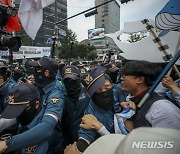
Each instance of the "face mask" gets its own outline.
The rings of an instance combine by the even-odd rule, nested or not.
[[[34,118],[36,114],[36,110],[37,112],[36,107],[36,103],[34,102],[30,102],[33,104],[29,106],[28,106],[18,118],[17,116],[17,120],[22,124],[20,125],[25,126],[29,124]]]
[[[64,82],[66,90],[67,93],[69,97],[73,99],[75,102],[79,97],[80,92],[81,88],[80,79],[74,80],[68,79],[66,80],[65,78]]]
[[[51,77],[46,77],[44,74],[45,70],[43,69],[41,69],[41,72],[36,72],[34,76],[35,78],[36,85],[39,89],[43,89],[43,88],[54,80],[55,79],[49,78]]]
[[[99,107],[105,110],[107,110],[107,111],[112,109],[113,107],[114,98],[113,95],[113,90],[112,88],[104,92],[99,93],[95,93],[92,98],[93,102]]]

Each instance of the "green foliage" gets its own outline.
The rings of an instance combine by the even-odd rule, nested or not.
[[[68,59],[69,58],[80,58],[84,59],[88,54],[95,50],[95,47],[94,46],[90,46],[82,44],[76,44],[78,43],[77,40],[77,36],[72,30],[68,29],[67,32],[67,36],[65,38],[63,43],[62,44],[62,45],[59,50],[59,57],[62,58]]]
[[[91,52],[87,54],[88,61],[89,60],[93,60],[97,58],[98,56],[96,52],[97,51],[91,51]]]
[[[82,59],[86,57],[87,57],[88,54],[95,50],[95,47],[94,46],[90,46],[82,44],[66,44],[62,45],[60,49],[60,54],[58,55],[62,58],[82,58]]]
[[[146,37],[147,35],[143,32],[139,32],[141,33],[136,33],[130,34],[129,39],[127,41],[131,43],[140,41],[142,39]]]
[[[28,37],[23,29],[19,32],[17,32],[17,36],[19,36],[21,38],[22,46],[31,46],[32,44],[32,39],[29,38],[31,37]]]
[[[77,43],[78,42],[77,39],[77,34],[75,33],[70,29],[69,28],[66,32],[66,37],[65,37],[63,42],[61,43],[64,44],[69,44],[73,42],[73,43]]]

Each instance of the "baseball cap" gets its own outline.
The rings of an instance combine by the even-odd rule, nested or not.
[[[62,75],[63,79],[70,78],[74,80],[78,79],[80,76],[80,72],[79,68],[73,65],[68,66],[64,67],[62,71]]]
[[[94,68],[93,69],[86,72],[83,77],[83,81],[82,82],[85,87],[87,91],[90,96],[91,97],[92,97],[96,90],[100,88],[100,87],[104,85],[105,81],[105,77],[104,76],[106,69],[107,68],[100,66],[98,66]]]
[[[27,62],[27,66],[32,67],[45,67],[43,68],[47,69],[52,72],[57,72],[58,68],[58,63],[53,59],[49,57],[44,56],[44,57],[41,58],[37,61],[29,61]]]
[[[85,69],[87,68],[80,68],[80,74],[83,75],[85,74],[87,70]]]
[[[2,68],[6,68],[7,66],[7,64],[5,62],[1,61],[0,62],[0,70]]]
[[[73,65],[74,65],[78,67],[81,67],[86,66],[84,64],[79,61],[74,61],[70,64]]]
[[[112,73],[117,71],[118,69],[119,71],[119,68],[113,64],[106,64],[105,67],[108,71],[112,72]]]
[[[24,110],[29,102],[33,100],[38,99],[40,98],[39,93],[37,89],[34,85],[25,83],[23,83],[16,86],[12,89],[10,91],[8,94],[9,101],[7,106],[3,112],[1,116],[3,118],[10,119],[18,117]]]
[[[97,66],[98,66],[98,61],[94,61],[90,62],[90,65]]]
[[[144,127],[135,129],[126,136],[125,136],[121,134],[112,134],[103,136],[98,139],[94,142],[85,150],[84,154],[93,154],[97,153],[110,154],[133,154],[131,153],[140,154],[175,154],[179,153],[180,149],[180,132],[177,130],[165,128],[146,128]]]

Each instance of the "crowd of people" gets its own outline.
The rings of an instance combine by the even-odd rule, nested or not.
[[[162,67],[156,64],[146,61],[134,60],[116,64],[115,62],[111,63],[105,63],[92,62],[87,70],[81,62],[75,61],[68,65],[60,63],[49,57],[43,57],[37,60],[28,60],[24,66],[20,66],[10,71],[7,64],[0,62],[0,153],[37,154],[63,154],[98,153],[97,146],[101,147],[102,153],[109,153],[103,147],[103,142],[106,146],[108,138],[102,138],[114,134],[121,134],[120,138],[133,138],[133,133],[137,133],[144,140],[149,139],[148,135],[141,136],[141,131],[136,128],[143,127],[160,127],[165,132],[179,135],[180,125],[180,79],[173,71],[171,75],[166,75],[156,89],[146,101],[143,106],[139,109],[138,104],[142,99],[162,71]],[[107,147],[115,147],[113,140],[117,143],[116,148],[121,141],[115,137],[111,137],[111,141]],[[158,129],[148,128],[148,133],[162,132]],[[172,135],[178,144],[180,138],[175,139],[176,135]],[[119,154],[122,148],[118,148]],[[146,131],[146,129],[142,129],[142,132]]]

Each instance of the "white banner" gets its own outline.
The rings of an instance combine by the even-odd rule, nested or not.
[[[13,58],[14,60],[18,59],[29,58],[36,58],[46,56],[50,56],[51,48],[52,47],[43,47],[27,46],[21,46],[18,52],[13,52]],[[9,55],[9,51],[4,51],[0,50],[0,56],[7,56]]]

